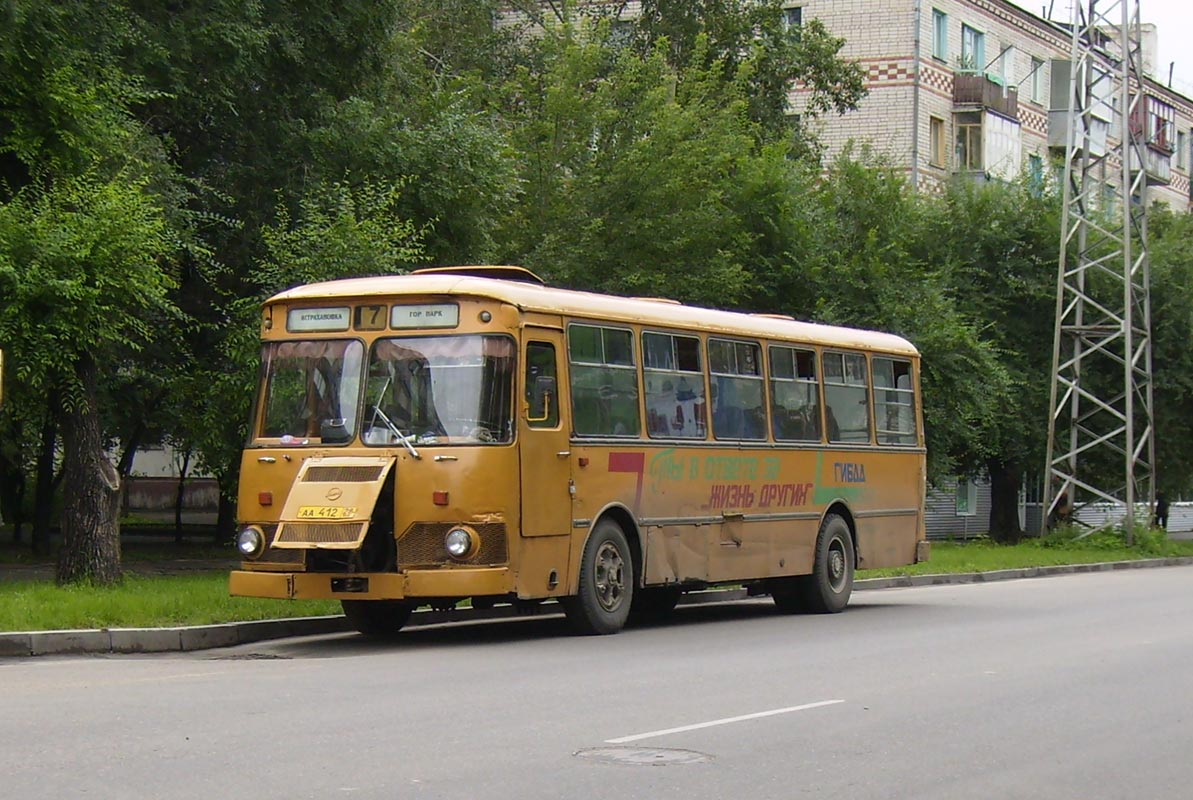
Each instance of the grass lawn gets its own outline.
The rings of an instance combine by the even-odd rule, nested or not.
[[[137,575],[137,564],[144,561],[211,560],[232,562],[230,549],[199,545],[176,546],[170,542],[128,545],[124,557],[129,573],[121,586],[106,588],[87,586],[59,587],[45,577],[22,579],[21,574],[36,562],[10,545],[0,546],[0,570],[5,564],[22,566],[9,571],[9,579],[0,580],[0,631],[14,631],[171,626],[334,614],[341,610],[337,601],[289,601],[228,597],[226,568],[183,575]],[[858,579],[898,575],[983,572],[1024,567],[1103,562],[1174,556],[1193,556],[1193,541],[1170,541],[1155,532],[1141,532],[1134,547],[1128,548],[1120,535],[1105,533],[1075,541],[1061,534],[1042,539],[1031,539],[1014,546],[998,545],[982,539],[965,542],[933,541],[931,559],[928,563],[890,569],[859,571]]]

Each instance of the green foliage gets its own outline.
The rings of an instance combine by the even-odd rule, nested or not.
[[[1183,547],[1175,547],[1164,531],[1144,524],[1139,524],[1133,529],[1132,546],[1127,544],[1125,528],[1121,525],[1089,533],[1087,529],[1069,525],[1064,525],[1040,538],[1025,540],[1025,545],[1048,549],[1071,549],[1117,551],[1129,550],[1148,556],[1167,556],[1183,553]]]
[[[41,193],[29,187],[0,208],[0,341],[11,342],[15,377],[35,391],[57,391],[66,407],[75,407],[80,399],[74,363],[84,353],[112,356],[115,352],[139,350],[156,333],[148,327],[149,314],[166,306],[171,280],[160,264],[175,248],[163,214],[142,180],[131,180],[123,174],[106,181],[92,174],[54,181]]]
[[[582,36],[567,28],[546,34],[541,42],[542,75],[523,69],[507,88],[506,102],[525,192],[504,233],[512,256],[561,284],[628,294],[668,296],[700,304],[737,305],[745,302],[761,236],[779,221],[771,216],[786,200],[783,177],[793,173],[780,148],[758,147],[759,129],[749,116],[743,85],[720,81],[720,64],[676,70],[669,65],[661,45],[643,59],[629,50],[610,52],[598,38]]]
[[[761,282],[773,292],[766,303],[794,315],[833,323],[885,330],[905,336],[917,346],[923,357],[924,416],[928,442],[930,479],[938,481],[963,472],[976,472],[990,452],[983,432],[992,426],[993,402],[1010,390],[1011,378],[998,359],[998,351],[981,337],[983,322],[957,308],[954,277],[946,262],[925,251],[925,245],[957,235],[936,224],[934,200],[912,192],[899,172],[864,150],[856,157],[848,150],[835,160],[823,181],[811,188],[814,204],[802,226],[805,242],[798,250],[801,260]]]
[[[255,281],[269,294],[291,286],[337,278],[398,273],[422,257],[421,232],[410,222],[401,218],[398,211],[402,186],[367,182],[353,186],[340,182],[314,187],[299,200],[300,216],[292,220],[286,207],[279,205],[276,223],[261,231],[267,254],[254,273]]]
[[[832,36],[818,19],[806,19],[802,26],[789,28],[784,25],[782,0],[643,0],[636,24],[635,46],[643,56],[663,47],[669,64],[679,72],[692,68],[714,71],[719,82],[740,84],[750,117],[774,140],[806,135],[806,130],[793,131],[787,96],[797,81],[801,87],[799,112],[811,119],[833,110],[839,114],[854,109],[865,94],[864,73],[858,64],[839,57],[845,39]]]
[[[227,586],[227,572],[180,576],[161,576],[129,575],[120,586],[102,587],[85,584],[61,587],[49,582],[33,581],[0,582],[0,631],[15,631],[196,625],[302,616],[318,616],[341,613],[337,601],[296,601],[285,603],[264,599],[229,597]]]
[[[1160,208],[1152,211],[1149,221],[1149,250],[1151,289],[1153,382],[1157,488],[1167,490],[1171,497],[1193,492],[1193,449],[1187,445],[1193,438],[1193,352],[1190,347],[1193,336],[1193,297],[1190,292],[1193,276],[1193,215]]]
[[[1007,380],[1006,386],[988,397],[990,413],[979,430],[993,457],[1003,464],[1014,464],[1019,469],[1038,466],[1043,460],[1054,319],[1059,199],[1054,193],[1039,191],[1026,183],[981,185],[958,180],[934,208],[932,223],[921,252],[948,271],[959,311],[974,323],[982,341],[992,348]]]
[[[1026,539],[1017,544],[1002,544],[985,538],[961,542],[933,542],[930,561],[902,567],[858,571],[859,578],[941,574],[978,573],[1014,569],[1137,560],[1160,557],[1193,557],[1193,542],[1165,539],[1154,545],[1127,547],[1123,539],[1086,544],[1088,540],[1049,539]]]

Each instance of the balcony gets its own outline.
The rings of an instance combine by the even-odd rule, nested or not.
[[[1084,135],[1083,118],[1078,118],[1076,130],[1070,132],[1070,119],[1068,110],[1053,110],[1049,112],[1048,137],[1048,146],[1056,150],[1062,157],[1071,143],[1074,147],[1076,156],[1088,146],[1091,157],[1104,157],[1108,152],[1108,136],[1110,129],[1110,122],[1092,116],[1088,118],[1089,129],[1088,138]]]
[[[1011,181],[1018,177],[1021,169],[1022,145],[1020,125],[1017,121],[1009,119],[996,112],[983,109],[957,112],[954,117],[954,163],[957,171],[974,179]]]
[[[1012,120],[1018,120],[1018,94],[1016,88],[1004,86],[983,73],[957,71],[954,75],[954,105],[958,107],[977,107],[993,111]]]
[[[1158,148],[1149,143],[1146,147],[1141,148],[1144,159],[1143,170],[1145,174],[1146,181],[1149,186],[1162,186],[1171,184],[1171,151]],[[1134,170],[1139,168],[1136,158],[1132,150],[1131,165]]]
[[[1144,144],[1142,148],[1144,162],[1142,166],[1148,185],[1168,185],[1171,181],[1171,161],[1175,150],[1174,146],[1175,114],[1172,108],[1149,96],[1144,98],[1145,104],[1137,105],[1128,119],[1130,133]],[[1132,154],[1132,167],[1138,169],[1137,159]]]

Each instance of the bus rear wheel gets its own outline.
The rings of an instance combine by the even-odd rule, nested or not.
[[[849,601],[853,586],[855,555],[850,528],[843,518],[835,514],[829,514],[823,522],[818,535],[812,574],[797,579],[799,599],[803,608],[811,613],[837,613],[844,609]]]
[[[341,603],[345,616],[352,627],[361,634],[377,637],[386,637],[396,635],[408,621],[414,609],[413,605],[404,601],[388,600],[342,600]]]
[[[577,595],[561,599],[567,618],[578,633],[603,635],[617,632],[625,625],[632,604],[634,591],[634,571],[632,557],[625,535],[620,526],[611,520],[605,519],[597,524],[585,546],[581,562]]]

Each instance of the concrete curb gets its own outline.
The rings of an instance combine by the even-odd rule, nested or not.
[[[345,617],[337,615],[243,622],[198,626],[158,628],[126,628],[0,633],[0,657],[24,657],[41,655],[181,652],[217,648],[281,638],[351,631]],[[969,584],[1080,573],[1173,566],[1193,566],[1193,556],[1023,568],[977,573],[941,574],[868,579],[855,581],[854,590],[872,590],[956,584]],[[524,613],[513,607],[504,606],[492,609],[439,611],[428,610],[415,613],[408,624],[412,627],[458,622],[470,622],[518,617]],[[680,605],[699,605],[739,601],[748,597],[746,589],[723,589],[688,593],[681,598]]]

